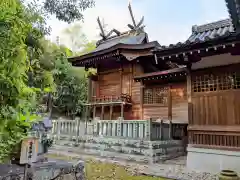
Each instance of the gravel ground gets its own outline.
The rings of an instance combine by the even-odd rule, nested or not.
[[[129,169],[131,173],[135,175],[139,175],[143,174],[146,175],[162,177],[166,178],[184,180],[216,180],[218,176],[208,173],[196,172],[192,171],[188,171],[185,167],[185,161],[184,157],[179,158],[175,160],[170,160],[163,164],[141,164],[134,162],[130,162],[122,161],[115,159],[108,159],[94,156],[86,155],[81,155],[73,153],[54,150],[49,152],[49,154],[61,156],[65,156],[70,157],[74,159],[79,159],[84,160],[93,159],[96,161],[104,162],[108,163],[112,163],[123,166],[127,167],[127,169]]]

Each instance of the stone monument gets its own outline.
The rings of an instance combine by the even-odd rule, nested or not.
[[[32,126],[31,130],[26,138],[22,140],[21,146],[20,159],[17,164],[1,164],[1,173],[0,180],[6,179],[13,180],[17,179],[30,180],[44,179],[45,180],[55,179],[59,179],[67,180],[69,179],[84,180],[84,162],[80,161],[73,162],[61,161],[54,159],[50,160],[44,157],[52,143],[52,139],[49,135],[52,125],[50,118],[43,118],[43,120],[37,123]]]

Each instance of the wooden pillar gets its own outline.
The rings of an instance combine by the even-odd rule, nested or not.
[[[91,106],[87,105],[85,107],[85,134],[89,133],[87,131],[87,125],[90,115],[90,107]],[[89,76],[88,79],[88,88],[87,101],[88,105],[91,101],[92,95],[92,82]]]
[[[110,120],[112,120],[113,109],[113,105],[111,103],[110,108]]]
[[[163,140],[163,120],[161,120],[160,123],[160,140]]]
[[[87,125],[89,112],[89,107],[90,109],[89,105],[84,106],[86,107],[85,114],[85,134],[89,133],[87,131]]]
[[[133,65],[131,62],[130,68],[130,72],[131,76],[130,77],[130,81],[129,86],[130,84],[129,89],[129,95],[132,96],[132,89],[134,81],[133,82],[134,77],[133,70]]]
[[[192,109],[193,111],[192,107],[193,109],[192,104],[192,88],[191,83],[192,85],[191,80],[192,82],[191,71],[191,66],[188,66],[187,79],[187,91],[188,107],[188,122],[189,124],[193,124],[193,116],[192,112],[193,114]]]
[[[94,104],[93,109],[93,121],[95,119],[96,115],[96,106]]]
[[[91,81],[90,77],[88,77],[88,91],[87,102],[89,103],[91,101],[92,95],[92,79]]]
[[[119,94],[121,97],[122,91],[122,84],[123,76],[123,72],[122,63],[121,66],[119,70],[120,78],[120,83]]]
[[[168,95],[168,113],[169,127],[169,139],[172,139],[172,97],[171,90],[171,86],[169,86]]]
[[[121,115],[120,115],[123,120],[124,118],[124,104],[122,102],[121,107]]]
[[[101,114],[101,120],[104,120],[104,107],[105,109],[104,105],[102,105]]]
[[[141,81],[140,92],[140,114],[141,112],[140,116],[141,114],[141,119],[143,119],[143,111],[144,97],[144,86],[142,82]]]

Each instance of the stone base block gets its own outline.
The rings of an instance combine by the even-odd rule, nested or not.
[[[187,168],[194,171],[198,171],[205,172],[214,173],[214,174],[218,173],[222,170],[232,170],[238,172],[240,172],[240,152],[230,151],[219,150],[209,149],[198,148],[188,147],[187,149],[188,153],[187,158]]]
[[[95,155],[104,157],[117,158],[133,161],[142,162],[155,163],[160,162],[174,158],[183,155],[184,151],[181,141],[176,140],[154,141],[149,141],[137,139],[114,138],[110,137],[103,137],[85,136],[80,138],[77,142],[72,140],[62,139],[55,141],[55,145],[54,148],[58,150],[63,149],[69,149],[66,151],[75,151],[75,153],[83,153],[91,155]]]

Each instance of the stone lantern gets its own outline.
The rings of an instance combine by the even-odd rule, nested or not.
[[[33,125],[30,133],[36,135],[34,136],[38,139],[37,143],[37,156],[35,160],[34,161],[36,162],[41,161],[45,159],[44,154],[47,153],[49,148],[52,144],[52,139],[50,137],[50,131],[52,127],[52,123],[49,117],[44,117],[43,120]]]

